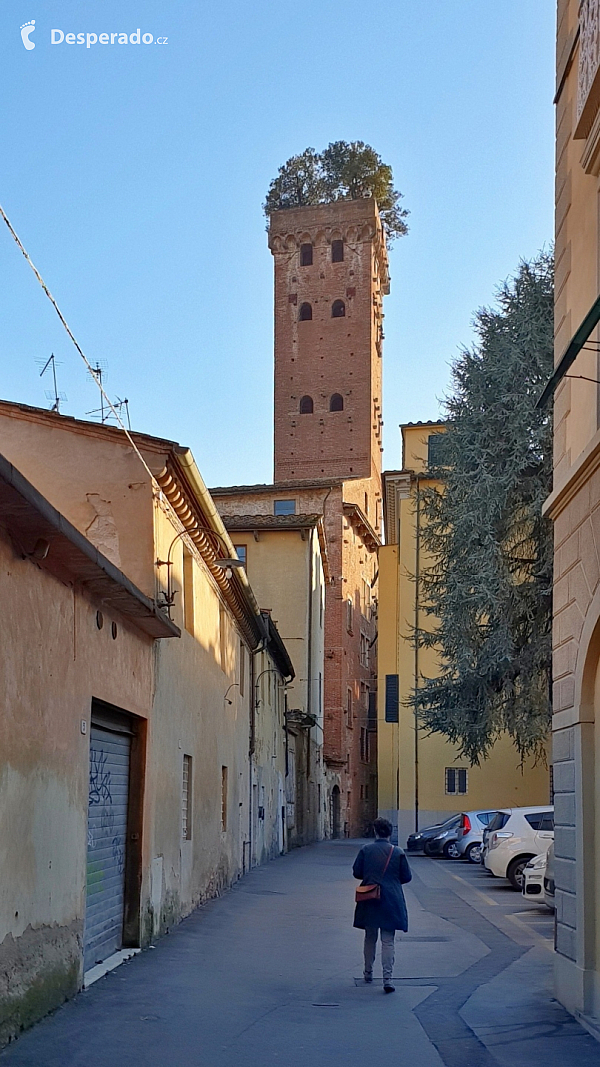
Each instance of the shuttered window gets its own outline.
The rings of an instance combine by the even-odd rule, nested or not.
[[[463,768],[445,768],[446,793],[453,795],[463,795],[467,793],[468,789],[467,769]]]
[[[182,788],[182,836],[183,840],[191,840],[192,834],[192,757],[184,754],[183,759]]]
[[[385,699],[385,721],[391,723],[399,723],[399,674],[390,674],[386,676]]]

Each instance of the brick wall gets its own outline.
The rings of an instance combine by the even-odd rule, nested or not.
[[[388,291],[387,260],[375,202],[369,199],[273,213],[271,219],[269,241],[275,264],[275,480],[329,476],[369,477],[381,471],[381,347],[383,294]],[[301,266],[301,245],[313,245],[313,264]],[[332,262],[332,243],[343,240],[344,262]],[[313,413],[300,414],[300,400],[307,395],[313,400]],[[342,411],[329,411],[332,394],[342,395]],[[344,317],[332,317],[332,307],[340,299],[345,305]],[[300,308],[310,303],[312,319],[300,322]]]

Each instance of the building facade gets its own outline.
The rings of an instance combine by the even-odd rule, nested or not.
[[[357,503],[349,502],[362,493],[361,482],[322,481],[214,488],[210,491],[226,525],[237,522],[236,515],[253,516],[256,530],[261,538],[261,523],[270,525],[283,514],[301,523],[310,515],[322,524],[327,554],[327,581],[325,586],[324,637],[324,662],[322,683],[324,791],[322,801],[325,836],[362,836],[376,813],[376,728],[374,698],[376,683],[376,662],[373,652],[377,631],[376,625],[377,555],[379,540]],[[249,569],[257,545],[246,538]],[[283,562],[279,556],[288,546],[280,541],[275,554],[274,567]],[[297,704],[295,689],[290,694],[288,705]],[[293,566],[294,550],[288,563],[288,581]],[[238,543],[238,535],[232,528],[231,537]],[[294,641],[290,645],[290,656],[294,655]]]
[[[437,484],[429,472],[429,465],[435,463],[435,437],[444,431],[444,423],[407,424],[401,427],[403,460],[400,471],[383,472],[386,543],[379,550],[378,766],[379,814],[389,819],[397,830],[400,845],[412,831],[434,824],[461,810],[484,810],[550,802],[549,768],[526,761],[523,767],[509,737],[501,738],[482,765],[470,767],[456,747],[439,734],[429,734],[419,726],[409,700],[424,677],[436,677],[439,662],[435,649],[415,649],[414,630],[426,623],[421,607],[419,579],[430,562],[421,542],[422,520],[419,510],[419,491]]]
[[[8,459],[1,468],[1,594],[12,610],[3,616],[0,671],[0,773],[3,819],[0,828],[3,891],[0,904],[0,1031],[5,1041],[87,982],[97,966],[144,945],[232,883],[252,865],[280,854],[286,847],[285,686],[293,680],[293,667],[272,619],[261,613],[244,571],[221,563],[236,554],[189,450],[167,441],[136,434],[137,455],[123,431],[5,402],[0,405],[0,434]]]
[[[600,418],[598,331],[600,316],[600,3],[596,0],[559,0],[557,30],[555,372],[540,402],[550,402],[554,394],[554,487],[545,509],[554,522],[555,544],[554,604],[554,736],[556,928],[555,991],[560,1001],[600,1035],[600,900],[598,875],[600,859]]]

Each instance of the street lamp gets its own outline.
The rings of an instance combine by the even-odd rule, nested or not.
[[[170,612],[177,590],[172,590],[171,576],[173,563],[171,555],[175,543],[182,537],[186,535],[191,536],[192,531],[183,528],[173,539],[169,547],[166,560],[156,559],[156,567],[167,566],[167,592],[163,593],[164,603],[170,618]],[[232,558],[227,556],[223,558],[217,558],[213,561],[213,565],[224,571],[228,581],[232,578],[234,569],[243,568],[245,564],[238,558]],[[210,528],[195,526],[194,530],[203,532],[217,539],[228,549],[227,543],[223,537]]]

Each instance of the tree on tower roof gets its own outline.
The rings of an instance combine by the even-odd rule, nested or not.
[[[290,157],[279,169],[278,175],[270,184],[264,206],[267,217],[274,211],[298,207],[332,203],[337,201],[372,197],[376,199],[388,241],[407,232],[406,218],[409,212],[400,206],[401,194],[394,188],[392,168],[382,160],[372,147],[361,141],[349,142],[335,141],[319,154],[311,147],[299,155]]]

